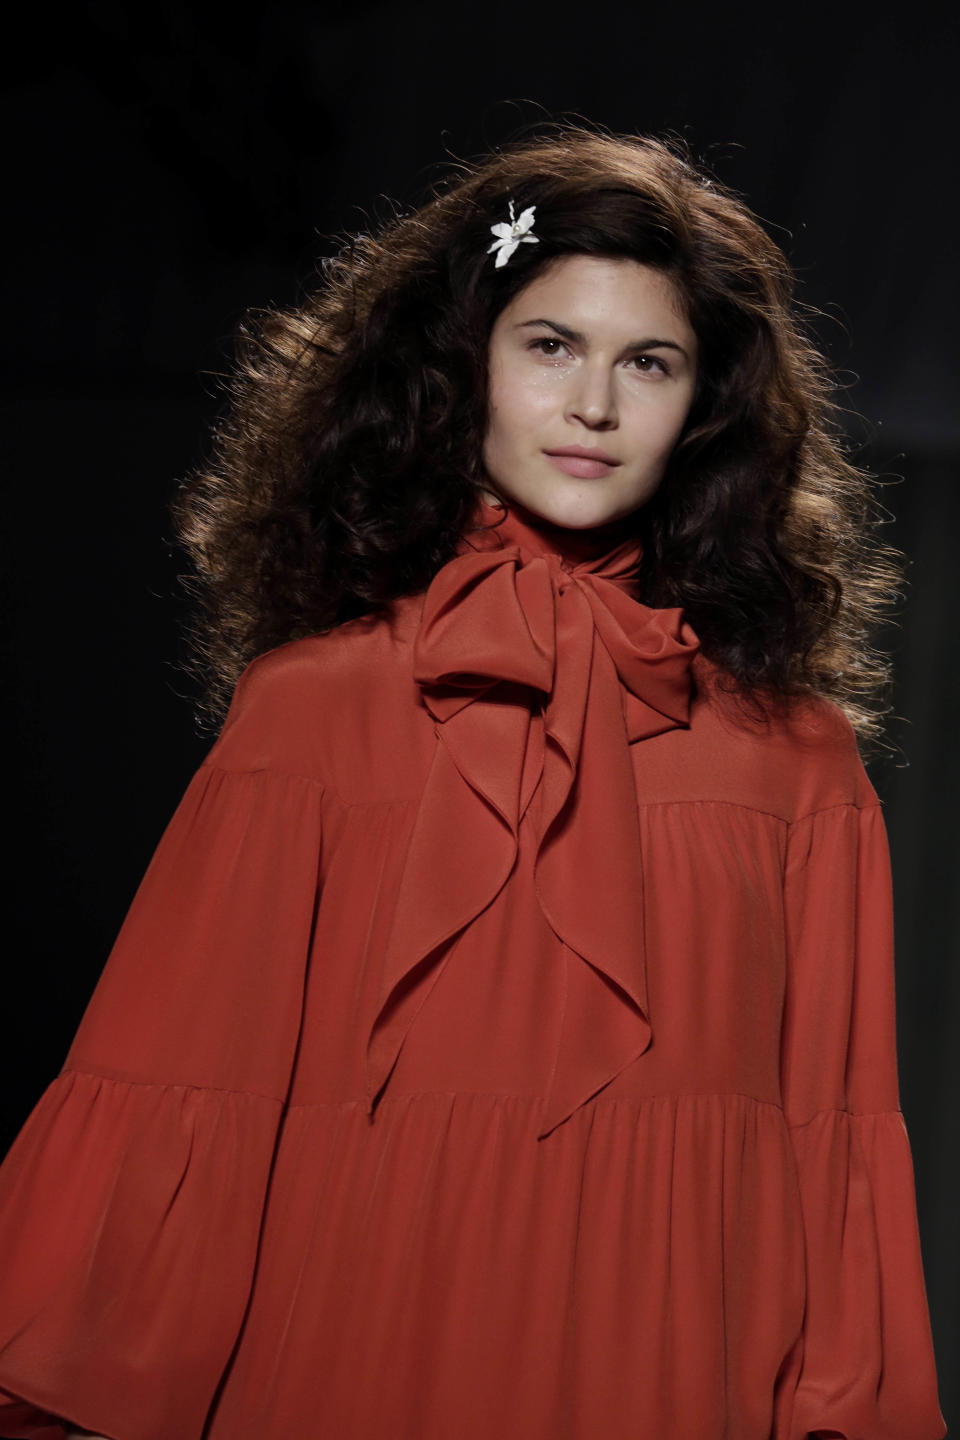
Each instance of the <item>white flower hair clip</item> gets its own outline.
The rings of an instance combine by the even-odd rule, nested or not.
[[[498,251],[494,267],[500,268],[506,264],[520,243],[539,243],[539,237],[531,233],[536,206],[530,206],[522,212],[519,218],[515,218],[514,203],[512,197],[509,202],[510,221],[493,224],[490,228],[493,234],[498,237],[488,248],[487,254]]]

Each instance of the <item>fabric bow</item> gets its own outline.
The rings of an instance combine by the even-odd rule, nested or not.
[[[470,531],[428,588],[413,651],[414,676],[437,726],[437,746],[407,854],[367,1051],[367,1104],[371,1111],[417,1012],[440,972],[452,939],[494,900],[513,869],[528,807],[536,841],[535,888],[545,919],[569,951],[567,1001],[538,1138],[544,1137],[645,1051],[651,1040],[644,955],[640,826],[629,744],[690,723],[691,663],[700,643],[680,608],[652,609],[632,597],[643,548],[635,538],[594,559],[572,560],[556,551],[510,507],[495,531]],[[481,520],[498,521],[503,513],[481,500]]]

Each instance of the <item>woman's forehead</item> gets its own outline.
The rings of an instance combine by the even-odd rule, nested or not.
[[[682,329],[691,338],[683,296],[671,277],[659,269],[628,258],[576,254],[557,257],[511,300],[499,317],[500,329],[540,318],[564,321],[568,326],[585,331],[593,327],[648,330],[654,319]]]

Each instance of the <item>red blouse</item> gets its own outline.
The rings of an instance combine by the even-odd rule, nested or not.
[[[471,531],[425,593],[394,602],[388,619],[364,618],[262,654],[241,675],[226,722],[160,838],[60,1072],[40,1098],[0,1170],[0,1433],[62,1440],[61,1419],[119,1440],[636,1440],[802,1440],[819,1430],[849,1440],[943,1440],[909,1146],[898,1097],[891,878],[884,818],[845,715],[828,701],[798,703],[789,721],[749,722],[711,687],[715,672],[680,609],[652,610],[634,598],[639,542],[603,551],[482,503],[477,518],[497,528]]]

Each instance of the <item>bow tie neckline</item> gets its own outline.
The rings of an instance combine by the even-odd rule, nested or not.
[[[514,868],[523,823],[533,827],[535,890],[544,916],[563,946],[568,997],[537,1133],[542,1140],[647,1049],[652,1040],[643,935],[642,853],[631,745],[689,723],[693,686],[691,666],[700,642],[679,608],[649,608],[634,596],[643,544],[630,534],[610,545],[586,532],[565,532],[512,505],[494,506],[481,498],[453,559],[438,571],[427,590],[413,646],[413,673],[439,739],[410,839],[385,954],[378,1004],[367,1042],[366,1103],[371,1113],[422,1004],[449,956],[454,938],[493,901]]]

